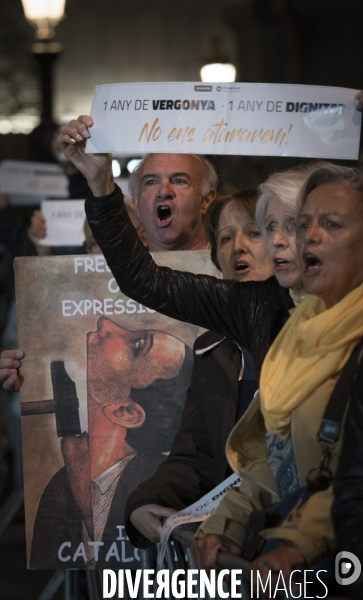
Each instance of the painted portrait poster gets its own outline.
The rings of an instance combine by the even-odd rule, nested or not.
[[[139,556],[124,534],[124,509],[128,495],[144,480],[151,476],[167,455],[178,427],[191,373],[193,341],[202,332],[199,328],[165,317],[122,295],[102,255],[18,258],[15,262],[19,346],[26,352],[22,367],[21,403],[27,550],[27,567],[44,569],[93,568],[137,568]],[[173,268],[203,273],[214,273],[208,251],[184,252],[161,253],[154,255],[157,262]]]

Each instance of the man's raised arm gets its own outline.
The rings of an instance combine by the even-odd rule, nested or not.
[[[94,124],[93,119],[89,116],[80,116],[77,120],[73,120],[67,125],[63,125],[60,130],[60,134],[58,140],[64,154],[86,178],[90,189],[95,197],[105,196],[111,193],[114,189],[114,184],[112,172],[112,154],[86,154],[85,151],[86,140],[91,137],[89,130]]]
[[[274,277],[264,281],[250,281],[242,283],[235,281],[222,280],[206,275],[197,275],[157,266],[138,236],[128,216],[121,191],[112,179],[112,156],[105,154],[84,154],[85,140],[91,135],[89,129],[94,121],[89,117],[81,117],[61,129],[60,143],[67,157],[87,178],[90,188],[85,205],[87,218],[92,231],[121,290],[125,295],[148,307],[175,319],[192,323],[233,339],[247,347],[254,345],[255,331],[267,302],[275,314],[271,316],[280,320],[291,306],[291,301],[287,291],[282,293]],[[266,348],[252,351],[256,366],[260,368]]]

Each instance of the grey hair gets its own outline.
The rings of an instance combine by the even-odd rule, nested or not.
[[[211,188],[217,189],[218,183],[218,176],[214,167],[207,159],[200,155],[191,155],[196,157],[201,160],[204,166],[204,180],[202,192],[203,197],[207,196],[208,193]],[[130,195],[134,198],[138,198],[140,190],[141,176],[141,170],[146,160],[152,154],[148,154],[144,155],[141,161],[130,175],[129,182],[128,186]]]
[[[354,190],[360,194],[362,202],[363,204],[363,173],[360,169],[336,165],[328,162],[317,164],[304,183],[299,193],[297,207],[297,211],[299,214],[309,193],[316,188],[326,184],[337,184],[344,185]]]
[[[298,195],[302,185],[312,170],[325,163],[304,165],[284,171],[272,174],[266,181],[259,186],[258,190],[260,195],[256,207],[256,223],[260,228],[263,235],[266,233],[266,215],[269,204],[271,200],[278,199],[288,208],[295,213],[297,210]]]

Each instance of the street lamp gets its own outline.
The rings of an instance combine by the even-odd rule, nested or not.
[[[54,28],[64,17],[65,0],[22,0],[23,7],[26,19],[36,28],[36,39],[48,40],[54,37]]]
[[[209,54],[206,58],[200,72],[202,81],[205,82],[234,82],[236,77],[236,69],[227,56],[223,51],[221,44],[218,38],[212,38],[211,49]]]
[[[60,54],[62,50],[61,44],[51,41],[55,34],[54,28],[64,17],[65,0],[22,0],[23,7],[26,18],[36,30],[35,36],[38,41],[32,45],[32,53],[39,67],[41,83],[42,104],[41,121],[53,123],[53,64]]]

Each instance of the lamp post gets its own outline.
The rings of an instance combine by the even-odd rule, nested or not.
[[[64,18],[65,14],[64,15],[65,0],[22,0],[23,7],[26,18],[36,30],[36,38],[40,40],[48,40],[53,38],[55,34],[54,29],[57,24]]]
[[[236,68],[230,61],[227,55],[223,51],[221,44],[218,38],[212,38],[211,49],[209,54],[206,58],[200,72],[202,81],[205,82],[234,82],[236,77]]]
[[[41,92],[42,101],[41,118],[42,121],[46,120],[53,121],[53,65],[60,54],[62,49],[62,45],[54,42],[37,42],[32,45],[32,53],[35,60],[37,62],[40,76]]]
[[[65,0],[22,0],[23,7],[26,18],[35,29],[35,35],[37,42],[32,45],[32,53],[38,65],[40,73],[42,104],[41,121],[53,122],[53,66],[62,49],[61,44],[51,41],[55,34],[54,28],[64,17]]]

